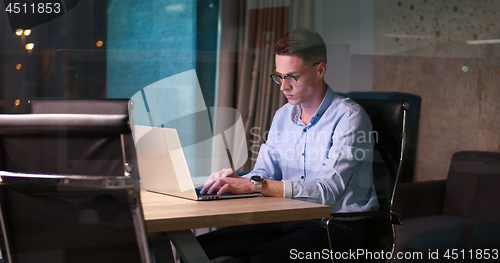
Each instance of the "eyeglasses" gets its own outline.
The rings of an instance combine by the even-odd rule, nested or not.
[[[276,84],[281,85],[282,85],[282,80],[284,79],[287,83],[291,85],[295,85],[300,77],[306,73],[309,69],[320,63],[318,62],[316,63],[315,63],[307,70],[303,73],[297,76],[290,75],[276,74],[276,71],[273,72],[270,76],[271,78]]]

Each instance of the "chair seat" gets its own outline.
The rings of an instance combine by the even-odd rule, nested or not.
[[[439,215],[433,215],[422,217],[405,219],[404,225],[396,225],[396,233],[404,233],[404,235],[398,235],[396,249],[403,252],[412,251],[421,251],[427,253],[429,250],[434,251],[437,249],[444,253],[446,249],[463,249],[488,248],[500,248],[500,223],[496,222],[490,222],[467,218]],[[403,229],[404,227],[404,231],[399,231]]]

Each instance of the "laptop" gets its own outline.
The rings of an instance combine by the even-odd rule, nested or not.
[[[153,192],[194,200],[212,200],[232,198],[255,197],[260,195],[259,193],[245,194],[232,194],[228,193],[220,195],[201,195],[199,192],[201,186],[196,188],[191,176],[191,173],[176,129],[169,128],[134,125],[134,137],[137,155],[138,169],[142,185],[142,189]],[[229,152],[227,157],[231,160]]]

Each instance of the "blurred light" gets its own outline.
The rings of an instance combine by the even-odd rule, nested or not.
[[[31,34],[31,30],[29,29],[28,29],[24,31],[24,35],[27,36]]]
[[[34,43],[29,43],[25,45],[25,48],[28,50],[32,50],[34,47]]]
[[[17,64],[16,67],[17,70],[20,70],[21,68],[21,64]]]
[[[466,73],[467,71],[468,73],[469,68],[467,66],[463,66],[462,68],[462,72]]]
[[[489,40],[469,40],[465,42],[468,42],[466,43],[470,45],[485,44],[500,44],[500,39],[491,39]]]
[[[21,36],[23,32],[23,29],[17,29],[15,34],[19,36]]]
[[[100,40],[96,42],[96,46],[99,47],[101,47],[103,45],[103,41],[100,41]]]
[[[18,99],[16,99],[14,103],[14,104],[16,107],[20,105],[20,100]]]
[[[166,11],[169,13],[185,13],[187,8],[185,4],[180,3],[178,4],[169,4],[165,6]]]

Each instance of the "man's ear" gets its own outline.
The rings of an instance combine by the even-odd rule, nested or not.
[[[320,77],[324,77],[326,73],[326,63],[324,62],[320,62],[318,66],[318,74],[320,74]]]

